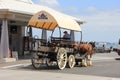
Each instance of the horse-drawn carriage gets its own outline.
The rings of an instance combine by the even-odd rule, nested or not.
[[[31,44],[32,49],[31,47],[32,58],[31,61],[32,61],[32,65],[36,68],[38,68],[44,64],[46,64],[48,66],[52,66],[54,65],[58,67],[59,69],[63,69],[67,66],[70,66],[68,67],[72,68],[77,64],[78,64],[83,61],[85,61],[86,57],[84,56],[87,56],[89,52],[90,51],[88,51],[83,54],[81,54],[79,49],[77,48],[80,46],[75,45],[74,37],[74,32],[80,32],[81,34],[76,36],[81,38],[79,41],[79,43],[82,39],[82,33],[82,32],[78,23],[73,20],[70,21],[74,22],[74,26],[73,27],[72,24],[68,22],[71,26],[67,27],[69,26],[58,26],[61,24],[58,24],[56,20],[52,17],[51,18],[51,14],[49,14],[49,13],[45,11],[42,11],[38,13],[36,15],[32,17],[28,24],[28,27],[31,28],[32,26],[35,27],[40,28],[42,31],[42,36],[46,36],[46,31],[50,31],[52,32],[50,38],[49,42],[46,38],[42,37],[41,39],[35,38],[30,38]],[[66,29],[70,31],[71,39],[63,39],[61,36],[61,31],[62,27],[64,29]],[[58,28],[59,30],[59,35],[60,35],[59,37],[55,37],[53,36],[55,28]],[[31,34],[33,33],[31,32],[30,32]],[[50,19],[52,20],[49,20]]]

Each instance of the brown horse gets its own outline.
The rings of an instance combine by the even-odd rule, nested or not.
[[[76,43],[74,45],[74,49],[81,54],[85,56],[84,57],[82,63],[83,66],[87,66],[87,65],[91,66],[92,64],[92,60],[91,59],[94,52],[95,54],[95,51],[93,45],[89,43],[78,43],[80,44]],[[88,61],[88,57],[90,57],[89,59]]]

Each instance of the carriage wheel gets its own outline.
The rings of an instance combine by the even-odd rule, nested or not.
[[[58,51],[57,56],[57,63],[60,70],[61,68],[61,70],[65,68],[66,67],[67,59],[67,53],[65,49],[64,48],[60,48]]]
[[[74,55],[70,55],[69,58],[69,59],[68,63],[70,68],[73,68],[75,65],[75,59]]]
[[[42,62],[42,58],[41,60],[37,54],[37,52],[32,54],[32,60],[31,58],[32,64],[32,66],[37,69],[40,68]]]

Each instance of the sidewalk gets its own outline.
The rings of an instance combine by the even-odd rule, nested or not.
[[[31,60],[29,59],[25,59],[27,60],[19,60],[15,62],[0,62],[0,68],[7,66],[17,65],[22,64],[31,64]]]
[[[27,63],[31,64],[31,55],[28,55],[24,56],[20,56],[18,60],[11,62],[2,62],[4,61],[0,59],[0,67],[8,66],[20,64],[29,64]]]

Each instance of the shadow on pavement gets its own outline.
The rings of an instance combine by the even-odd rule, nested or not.
[[[32,57],[32,55],[28,54],[27,54],[23,56],[19,56],[19,60],[24,60],[33,58]]]
[[[115,58],[115,60],[120,60],[120,58]]]
[[[15,68],[15,67],[10,69],[15,70],[26,70],[30,71],[28,70],[33,71],[38,71],[41,70],[39,71],[44,70],[46,71],[51,70],[61,70],[56,66],[51,66],[47,67],[46,65],[42,65],[40,68],[36,69],[31,65],[26,65],[28,66],[20,66]]]
[[[35,71],[58,71],[61,70],[57,67],[59,66],[54,65],[56,66],[51,66],[41,65],[40,68],[37,69],[32,66],[32,64],[25,66],[14,67],[10,69],[15,70],[22,70]],[[70,69],[70,68],[66,66],[65,70],[66,69]],[[77,67],[82,67],[80,66],[76,65],[78,66],[74,66]]]

